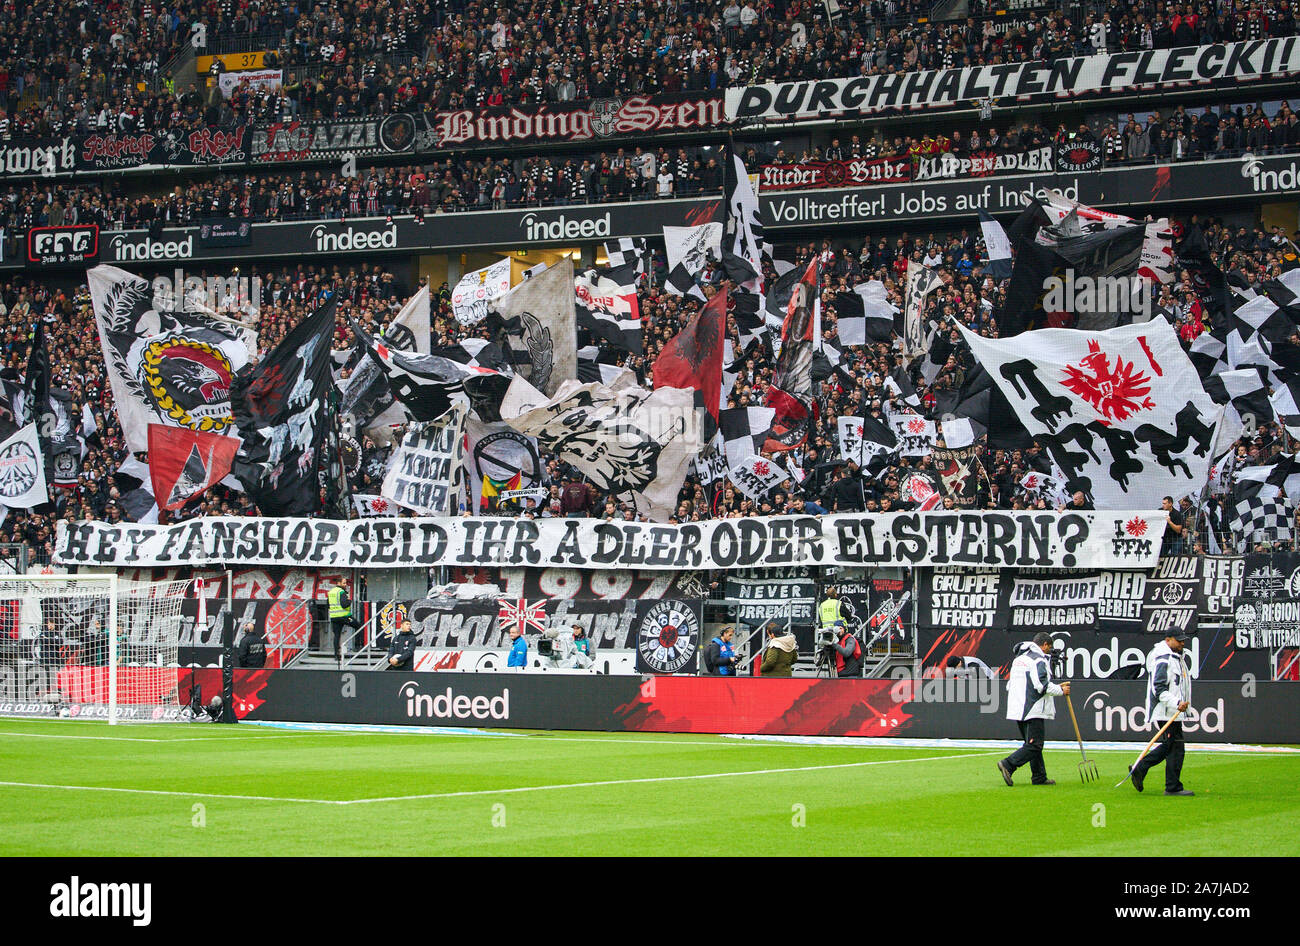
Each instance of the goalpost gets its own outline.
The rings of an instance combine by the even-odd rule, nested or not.
[[[109,723],[159,718],[166,709],[182,705],[179,653],[183,600],[192,580],[137,582],[120,579],[116,574],[71,575],[65,574],[0,575],[0,626],[17,645],[18,662],[28,665],[37,693],[29,694],[34,700],[51,705],[60,716],[107,716]]]

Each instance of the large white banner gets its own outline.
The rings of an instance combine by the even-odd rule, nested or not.
[[[1162,498],[1199,494],[1207,479],[1216,426],[1222,411],[1204,390],[1170,323],[1157,319],[1096,333],[1070,329],[1042,329],[999,340],[984,339],[959,326],[964,338],[1032,436],[1046,447],[1065,475],[1069,491],[1082,490],[1099,509],[1158,507]]]
[[[1038,61],[825,80],[734,87],[725,92],[725,112],[728,122],[839,114],[868,114],[889,109],[968,106],[985,99],[1008,99],[1036,95],[1064,97],[1093,92],[1194,83],[1218,83],[1300,72],[1300,38],[1280,37],[1267,40],[1067,58],[1052,62]]]
[[[55,558],[58,564],[96,566],[295,565],[301,567],[382,568],[445,565],[475,566],[490,562],[510,566],[664,570],[767,567],[783,565],[926,566],[1148,569],[1157,564],[1166,518],[1160,511],[1065,512],[938,511],[812,516],[755,517],[674,525],[593,519],[381,518],[347,521],[295,518],[212,517],[169,526],[107,523],[103,521],[57,522]]]
[[[457,404],[443,416],[433,421],[409,427],[382,484],[381,495],[402,506],[427,515],[455,515],[459,510],[459,500],[465,495],[464,439],[463,432],[466,409],[465,405]]]

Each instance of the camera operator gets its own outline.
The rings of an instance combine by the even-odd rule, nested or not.
[[[1070,682],[1053,683],[1049,655],[1053,649],[1052,637],[1046,632],[1038,632],[1032,640],[1018,645],[1007,683],[1007,719],[1016,721],[1023,743],[1013,754],[997,762],[996,766],[1008,786],[1013,785],[1012,774],[1016,768],[1028,764],[1031,770],[1031,783],[1037,785],[1055,785],[1054,781],[1047,778],[1042,752],[1045,738],[1045,721],[1055,717],[1053,697],[1070,694]]]
[[[591,667],[595,662],[595,649],[591,644],[591,640],[586,633],[586,628],[580,624],[574,624],[573,629],[573,646],[576,652],[576,667]]]
[[[243,668],[261,668],[265,666],[266,658],[266,646],[264,633],[255,623],[250,621],[243,626],[243,633],[238,650],[238,667]]]
[[[589,642],[585,637],[581,624],[573,624],[570,630],[549,627],[544,633],[545,638],[552,642],[551,656],[557,667],[565,669],[588,669],[592,663],[589,653]],[[586,647],[579,647],[579,638]]]
[[[411,620],[403,619],[389,649],[386,660],[386,670],[412,670],[416,640],[412,630]]]
[[[863,668],[863,650],[861,642],[848,628],[843,620],[837,620],[833,627],[836,640],[832,646],[835,652],[835,663],[837,676],[842,677],[860,676]]]
[[[734,635],[734,627],[727,626],[709,642],[704,651],[704,663],[706,673],[710,675],[735,676],[737,672],[736,667],[738,660],[732,642]]]

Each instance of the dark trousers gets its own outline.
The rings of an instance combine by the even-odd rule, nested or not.
[[[354,631],[358,626],[350,616],[329,619],[333,638],[333,649],[336,659],[340,656],[345,630]],[[359,644],[354,644],[350,650],[356,650]]]
[[[1156,745],[1138,764],[1134,770],[1144,776],[1153,766],[1165,762],[1165,781],[1166,791],[1180,791],[1184,789],[1180,779],[1185,751],[1185,743],[1181,721],[1175,721],[1170,725]]]
[[[1045,737],[1045,721],[1041,719],[1030,719],[1016,723],[1024,743],[1003,762],[1011,772],[1027,763],[1030,767],[1032,783],[1040,784],[1048,780],[1042,755]]]

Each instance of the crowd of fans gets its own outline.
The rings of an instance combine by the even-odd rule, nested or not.
[[[579,155],[447,158],[424,165],[367,168],[352,178],[331,170],[224,173],[172,186],[170,193],[127,194],[127,181],[111,178],[53,182],[47,179],[11,183],[0,195],[0,225],[15,252],[28,228],[94,222],[107,229],[144,229],[152,225],[187,226],[207,218],[236,217],[260,222],[547,206],[721,194],[723,173],[716,148],[692,146],[675,148],[631,147]],[[788,153],[779,142],[744,146],[744,162],[754,174],[764,166],[883,158],[918,162],[943,155],[1006,154],[1050,145],[1066,149],[1084,140],[1098,143],[1105,164],[1237,157],[1244,153],[1264,154],[1300,149],[1300,120],[1285,101],[1270,114],[1260,105],[1153,112],[1140,122],[1132,114],[1095,132],[1087,123],[1073,130],[1060,123],[1054,132],[1035,119],[1001,130],[994,126],[949,134],[891,135],[887,126],[870,132],[830,138],[826,144]]]
[[[22,543],[37,563],[51,560],[54,519],[94,518],[121,521],[150,510],[113,474],[128,457],[113,407],[87,288],[67,292],[17,277],[0,287],[4,377],[15,383],[24,373],[32,325],[41,320],[52,360],[54,386],[69,390],[76,412],[87,404],[97,429],[89,436],[77,487],[52,489],[53,508],[11,511],[0,527],[0,542]],[[805,445],[779,458],[799,474],[759,501],[747,498],[727,480],[707,485],[693,472],[683,485],[675,521],[721,517],[910,508],[898,488],[910,470],[934,470],[931,458],[897,458],[883,474],[871,476],[840,455],[836,421],[841,414],[880,417],[909,409],[895,380],[904,365],[895,346],[878,343],[843,348],[842,366],[817,385],[818,413]],[[880,279],[900,308],[908,258],[939,268],[945,285],[927,298],[928,317],[952,316],[979,334],[996,335],[995,313],[1004,300],[1006,287],[983,274],[984,245],[978,229],[799,245],[783,255],[800,268],[815,254],[821,255],[824,341],[838,345],[836,294],[869,279]],[[354,317],[374,333],[381,329],[414,290],[376,264],[250,271],[263,280],[262,304],[258,314],[259,348],[263,355],[331,291],[342,296],[335,347],[343,378],[358,359],[345,317]],[[1282,229],[1236,228],[1194,218],[1183,225],[1202,229],[1214,260],[1235,284],[1256,286],[1297,264],[1295,245]],[[620,362],[650,385],[654,358],[698,309],[698,301],[669,294],[662,285],[664,262],[658,257],[652,277],[638,291],[646,345],[639,357],[608,351],[601,358]],[[1027,472],[1047,472],[1046,455],[1036,446],[1020,452],[983,447],[976,508],[1053,508],[1054,499],[1020,486]],[[562,485],[583,480],[579,470],[546,456],[545,497],[511,513],[543,517],[576,512],[621,519],[638,516],[631,506],[590,486],[576,510],[561,497]],[[1174,280],[1162,288],[1157,300],[1187,345],[1207,328],[1207,317],[1188,273],[1176,268]],[[954,332],[954,352],[928,384],[913,365],[910,375],[921,413],[936,416],[944,392],[958,390],[975,366],[971,354]],[[772,379],[773,361],[757,348],[738,361],[727,407],[761,405]],[[162,523],[206,515],[246,515],[256,511],[242,493],[219,485],[178,512],[159,514]],[[355,493],[378,493],[391,446],[359,434],[360,451],[349,485]],[[463,326],[451,315],[449,287],[443,285],[433,294],[432,345],[451,346],[485,329]],[[1268,463],[1287,445],[1282,430],[1264,423],[1237,444],[1244,465]],[[1190,530],[1179,548],[1204,550],[1208,535],[1191,496],[1182,503]],[[706,286],[721,283],[721,273],[709,269],[699,277]],[[735,343],[739,338],[733,321],[727,330]]]
[[[1298,21],[1291,0],[1216,0],[1179,4],[1156,0],[1125,4],[1092,0],[1010,20],[973,5],[972,16],[961,22],[933,22],[926,0],[840,0],[838,13],[828,21],[828,4],[798,0],[642,0],[637,2],[565,4],[552,0],[496,5],[458,0],[404,0],[374,5],[325,0],[288,5],[262,0],[185,0],[165,6],[149,0],[61,5],[35,0],[0,10],[0,26],[12,40],[0,57],[1,132],[39,136],[73,128],[126,131],[275,118],[383,114],[397,110],[441,110],[596,99],[623,94],[722,89],[729,86],[933,69],[1295,35]],[[167,67],[197,29],[210,50],[269,51],[265,66],[284,69],[280,91],[242,89],[227,103],[218,91],[180,91]]]
[[[839,0],[838,6],[805,0],[682,0],[565,4],[552,0],[499,5],[453,0],[390,0],[375,5],[309,0],[290,5],[264,0],[117,0],[102,4],[18,0],[0,10],[0,141],[78,132],[183,131],[201,124],[231,128],[246,122],[577,101],[634,93],[714,90],[753,83],[832,78],[1297,35],[1293,0],[1085,2],[1050,12],[999,17],[977,0],[963,22],[931,22],[925,0]],[[329,171],[217,174],[173,186],[171,193],[135,194],[119,179],[9,184],[0,201],[0,225],[12,240],[33,226],[93,221],[105,227],[183,224],[218,215],[271,220],[534,206],[718,193],[723,185],[716,151],[644,147],[556,157],[451,157],[422,166],[365,168],[353,179]],[[55,385],[93,419],[76,486],[51,488],[51,506],[9,511],[0,524],[0,543],[21,543],[37,563],[50,562],[56,519],[132,519],[153,509],[132,484],[113,475],[127,458],[86,287],[69,290],[16,275],[0,284],[0,373],[10,395],[26,370],[33,325],[42,322]],[[1287,102],[1276,109],[1172,109],[1099,127],[1049,128],[1035,121],[918,137],[898,135],[890,125],[787,153],[778,146],[748,148],[747,165],[886,157],[913,159],[1096,140],[1107,163],[1266,153],[1300,147],[1300,123]],[[932,469],[931,458],[900,458],[880,476],[868,476],[840,454],[835,421],[843,414],[883,415],[906,409],[896,378],[907,369],[894,345],[844,347],[842,367],[817,383],[818,410],[806,444],[780,458],[798,474],[764,499],[751,501],[726,481],[705,484],[692,472],[682,490],[674,519],[907,508],[898,487],[910,469]],[[835,294],[876,278],[900,307],[908,258],[941,269],[945,285],[927,299],[928,312],[992,336],[1006,289],[983,272],[985,250],[979,230],[806,244],[784,254],[795,267],[822,255],[825,342],[837,343]],[[378,332],[414,289],[375,264],[262,269],[264,293],[258,317],[260,355],[269,350],[331,291],[341,296],[335,347],[344,377],[358,358],[347,317]],[[1192,220],[1185,225],[1203,230],[1213,260],[1239,284],[1257,286],[1297,262],[1288,234]],[[217,82],[182,91],[165,68],[198,31],[212,50],[270,51],[262,65],[285,70],[279,89],[238,85],[227,99]],[[649,385],[653,359],[698,309],[698,303],[666,292],[662,259],[638,294],[645,332],[643,355],[611,355]],[[1020,486],[1025,473],[1046,466],[1041,449],[997,450],[981,445],[977,508],[1045,508],[1054,501]],[[633,519],[637,510],[590,486],[574,510],[562,486],[583,480],[579,471],[547,456],[543,498],[521,512],[541,517],[578,512]],[[1208,326],[1190,277],[1180,269],[1156,300],[1188,345]],[[924,414],[964,383],[975,364],[958,337],[951,357],[928,383],[912,367],[909,378]],[[740,359],[727,407],[762,404],[772,380],[773,360],[760,349]],[[244,493],[219,485],[176,513],[159,512],[159,521],[256,513]],[[377,493],[392,447],[363,436],[349,486],[357,493]],[[431,342],[447,347],[482,331],[456,322],[445,284],[435,294]],[[1245,463],[1267,463],[1287,446],[1284,431],[1263,423],[1237,447]],[[1188,547],[1205,547],[1203,527],[1188,533]],[[1181,496],[1192,522],[1200,511]]]
[[[722,173],[715,152],[699,148],[645,150],[634,148],[599,155],[484,159],[446,159],[425,165],[364,169],[353,178],[336,171],[314,171],[227,174],[173,186],[169,194],[126,195],[121,181],[84,181],[68,184],[43,180],[10,185],[0,196],[0,226],[17,241],[32,227],[92,222],[108,229],[138,229],[153,225],[188,226],[207,218],[236,217],[260,222],[302,219],[334,219],[414,213],[436,213],[681,197],[721,193]]]

